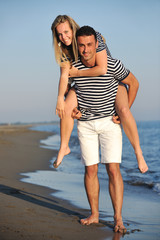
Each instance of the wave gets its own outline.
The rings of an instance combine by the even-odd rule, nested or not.
[[[156,183],[153,188],[153,190],[159,194],[160,196],[160,183]]]
[[[149,171],[144,174],[140,174],[137,167],[137,163],[134,154],[133,150],[124,133],[123,136],[123,142],[124,140],[123,152],[121,168],[122,176],[125,183],[134,186],[144,187],[153,191],[160,194],[160,178],[159,174],[160,168],[159,162],[160,158],[159,140],[160,128],[156,124],[156,128],[152,123],[142,123],[137,124],[139,129],[140,136],[140,140],[144,154],[144,156],[148,163],[149,167]],[[41,131],[46,131],[53,132],[53,136],[51,136],[44,140],[40,141],[42,147],[50,148],[53,149],[58,150],[60,145],[60,130],[59,123],[48,125],[39,125],[30,129]],[[81,157],[76,125],[75,123],[72,133],[70,141],[71,154],[67,157],[65,157],[68,166],[70,165],[74,166],[75,173],[80,173],[82,169],[77,166],[77,161],[80,161]],[[106,175],[105,169],[99,165],[99,177],[104,180]],[[65,171],[65,168],[62,169]]]

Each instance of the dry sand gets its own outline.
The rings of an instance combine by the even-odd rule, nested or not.
[[[27,172],[32,172],[38,170],[51,170],[49,167],[49,162],[56,153],[54,150],[40,148],[39,141],[54,133],[50,133],[34,131],[28,129],[29,126],[14,126],[0,126],[0,240],[48,240],[50,239],[59,240],[63,239],[68,240],[88,240],[115,239],[120,239],[120,234],[114,234],[111,228],[103,223],[98,224],[100,225],[82,226],[79,222],[80,218],[87,214],[83,210],[71,205],[70,203],[61,199],[57,199],[49,194],[54,191],[40,186],[21,182],[19,179],[21,178],[20,173]]]

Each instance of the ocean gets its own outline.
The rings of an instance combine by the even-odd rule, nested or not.
[[[137,162],[132,146],[123,131],[123,150],[121,167],[121,171],[124,182],[124,194],[123,213],[122,213],[124,222],[127,226],[128,232],[132,233],[125,236],[126,239],[143,239],[147,240],[152,239],[160,239],[160,160],[160,121],[141,122],[137,122],[138,129],[142,151],[149,168],[148,172],[144,174],[139,173]],[[85,192],[83,180],[84,171],[84,167],[81,163],[80,149],[77,134],[76,121],[75,123],[69,145],[71,150],[70,154],[64,157],[62,164],[54,172],[52,165],[56,158],[54,156],[50,161],[50,170],[46,171],[42,170],[28,173],[23,173],[21,181],[22,181],[47,187],[58,190],[54,194],[54,196],[70,201],[73,204],[84,209],[89,209],[87,198]],[[104,165],[99,164],[99,170],[98,174],[100,183],[100,219],[113,223],[113,211],[108,189],[108,177]],[[56,122],[52,124],[41,124],[31,128],[32,130],[52,132],[54,135],[40,141],[40,147],[44,148],[53,149],[58,151],[60,143],[60,132],[59,123]]]

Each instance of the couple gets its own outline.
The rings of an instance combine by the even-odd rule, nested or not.
[[[101,35],[95,32],[91,27],[85,26],[81,28],[69,17],[65,15],[57,17],[52,25],[56,58],[61,66],[61,75],[56,109],[61,119],[61,147],[56,161],[54,164],[55,168],[60,164],[64,156],[70,152],[68,144],[73,125],[72,111],[77,105],[78,99],[78,106],[82,114],[77,126],[81,150],[82,159],[85,165],[85,186],[88,199],[91,209],[91,214],[88,218],[80,220],[82,224],[88,225],[92,223],[98,223],[99,219],[99,184],[97,175],[99,159],[99,143],[101,147],[101,162],[105,165],[109,178],[109,189],[114,211],[114,220],[115,224],[114,231],[124,233],[126,229],[123,224],[121,212],[123,200],[123,182],[119,166],[121,161],[122,143],[122,134],[120,125],[113,122],[119,122],[118,117],[113,118],[115,111],[115,103],[116,105],[116,110],[120,117],[124,129],[135,150],[140,171],[144,173],[148,170],[145,160],[144,160],[137,136],[138,135],[136,125],[133,117],[129,110],[129,108],[134,101],[138,88],[138,82],[134,76],[123,66],[121,62],[110,57],[110,54]],[[75,87],[69,91],[65,100],[64,97],[68,83],[68,75],[74,77]],[[119,81],[129,86],[128,97],[124,86],[118,85]],[[70,68],[70,61],[74,59],[71,65],[77,68]],[[78,58],[77,44],[80,57]]]

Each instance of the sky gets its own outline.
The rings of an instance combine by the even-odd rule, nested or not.
[[[60,72],[59,67],[55,60],[54,51],[52,41],[51,25],[55,18],[60,14],[65,14],[71,16],[80,26],[87,25],[91,26],[105,37],[108,46],[113,57],[122,61],[125,66],[135,75],[139,82],[140,86],[136,99],[131,109],[136,121],[143,121],[160,120],[160,26],[160,0],[102,0],[98,1],[84,0],[79,1],[65,0],[0,0],[0,102],[0,123],[5,123],[26,122],[24,123],[50,121],[59,120],[55,113],[56,101],[57,97]]]

